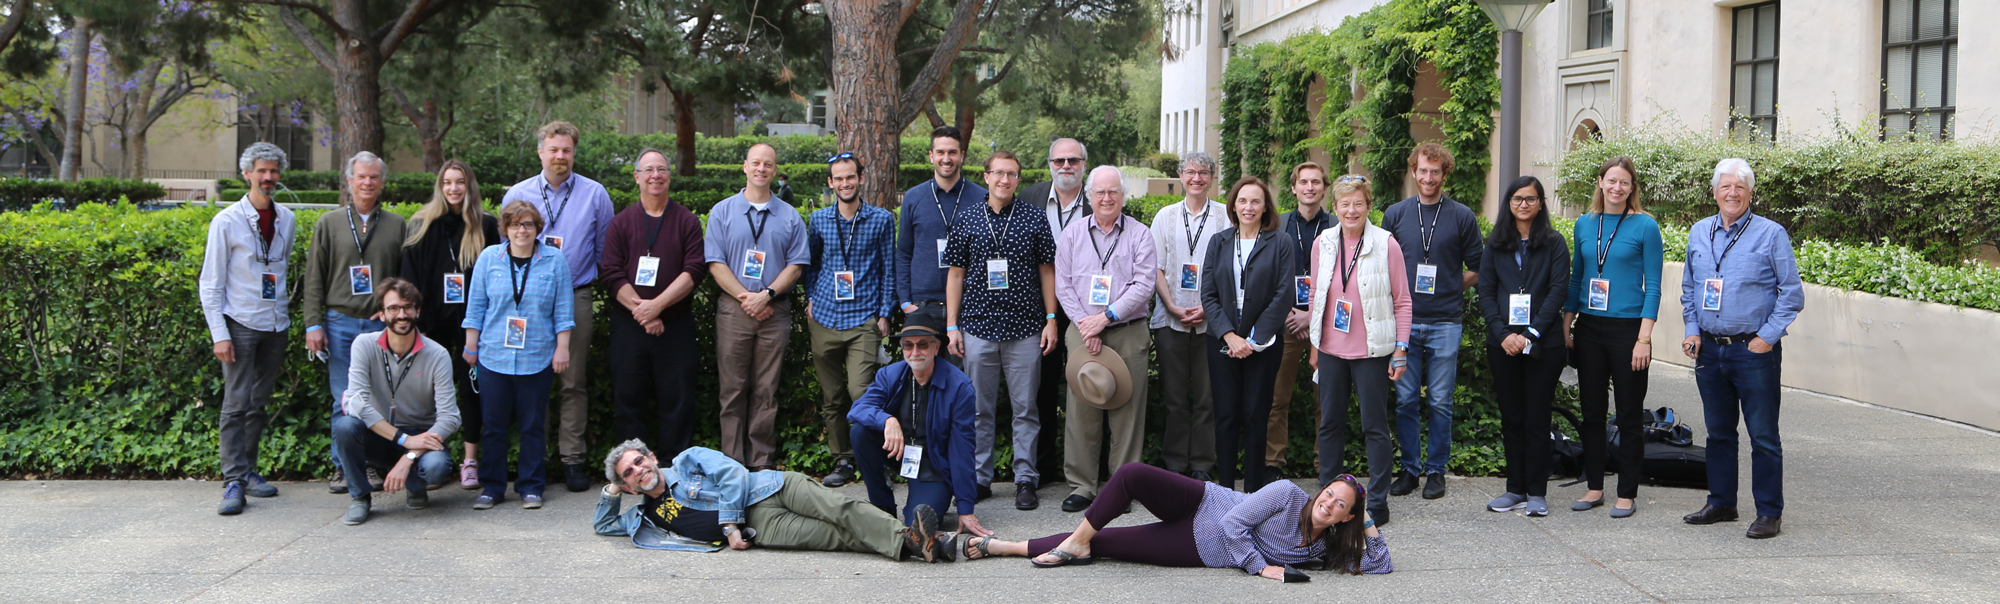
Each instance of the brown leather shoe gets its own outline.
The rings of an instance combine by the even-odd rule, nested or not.
[[[1688,524],[1697,525],[1707,525],[1722,522],[1732,522],[1738,520],[1738,513],[1735,507],[1718,507],[1711,505],[1704,505],[1699,511],[1684,516],[1683,521]]]
[[[1753,522],[1746,533],[1747,537],[1753,539],[1765,539],[1777,536],[1781,531],[1781,517],[1758,516]]]

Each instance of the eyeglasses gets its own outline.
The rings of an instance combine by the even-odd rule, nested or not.
[[[1536,196],[1514,196],[1509,199],[1513,206],[1529,206],[1540,202],[1543,198]]]
[[[848,152],[842,152],[831,157],[826,160],[827,165],[843,160],[850,159],[858,159],[854,153]]]
[[[1088,195],[1094,198],[1113,198],[1123,194],[1121,190],[1099,189],[1088,190]]]
[[[1196,176],[1205,177],[1213,177],[1216,172],[1209,170],[1183,169],[1179,174],[1192,177]]]
[[[1004,179],[1018,179],[1022,176],[1020,172],[1012,171],[988,171],[984,173],[990,175]]]
[[[419,308],[413,304],[399,304],[397,305],[385,305],[382,309],[384,313],[391,314],[396,314],[414,312]]]
[[[635,169],[635,173],[647,175],[667,175],[671,173],[671,169],[663,166],[650,166],[650,167]]]
[[[1365,176],[1349,174],[1339,177],[1334,181],[1337,183],[1365,183],[1369,182]]]
[[[1052,158],[1048,160],[1051,165],[1081,165],[1085,162],[1084,158],[1078,157],[1063,157],[1061,158]]]

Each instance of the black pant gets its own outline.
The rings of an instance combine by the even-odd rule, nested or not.
[[[1495,398],[1500,410],[1508,493],[1545,498],[1551,462],[1551,429],[1554,393],[1566,362],[1566,349],[1552,342],[1552,338],[1535,344],[1536,352],[1543,353],[1540,358],[1525,354],[1510,356],[1496,344],[1488,346],[1487,354],[1492,373]]]
[[[1603,490],[1607,446],[1606,415],[1608,399],[1607,386],[1615,393],[1617,425],[1620,440],[1618,448],[1619,476],[1617,498],[1635,499],[1641,479],[1640,466],[1644,449],[1641,422],[1648,383],[1648,370],[1632,370],[1631,361],[1641,322],[1640,318],[1609,318],[1580,314],[1572,331],[1583,425],[1580,434],[1584,451],[1584,475],[1591,490]]]
[[[1061,471],[1063,461],[1060,448],[1056,445],[1056,437],[1063,432],[1060,416],[1065,403],[1059,388],[1066,380],[1067,346],[1059,342],[1052,352],[1042,357],[1041,377],[1037,394],[1037,404],[1041,427],[1036,443],[1038,470],[1042,482],[1046,484],[1052,481],[1060,482],[1063,475]],[[1071,323],[1062,311],[1058,310],[1057,315],[1058,335],[1066,333]]]
[[[627,313],[621,310],[610,313],[610,365],[617,421],[615,433],[620,441],[639,437],[662,459],[671,459],[692,444],[693,410],[698,398],[693,377],[700,356],[695,343],[695,321],[691,314],[665,320],[664,332],[657,336],[651,335]]]
[[[1255,352],[1242,359],[1228,357],[1224,340],[1210,337],[1208,368],[1214,403],[1216,456],[1215,480],[1225,487],[1233,486],[1238,458],[1243,461],[1243,493],[1254,493],[1272,479],[1265,475],[1263,463],[1277,371],[1285,351],[1281,337],[1263,352]]]
[[[1320,351],[1314,351],[1318,358],[1320,420],[1317,431],[1317,443],[1319,455],[1319,486],[1332,484],[1341,472],[1349,432],[1348,407],[1351,393],[1358,407],[1367,458],[1366,507],[1370,509],[1386,509],[1391,469],[1395,461],[1391,432],[1392,405],[1395,401],[1392,382],[1388,376],[1392,358],[1388,356],[1353,359],[1345,359]]]

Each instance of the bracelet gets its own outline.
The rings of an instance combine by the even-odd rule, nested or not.
[[[1391,358],[1391,368],[1397,368],[1406,367],[1408,364],[1407,358]]]
[[[945,328],[946,332],[951,332],[959,330],[959,326],[952,325]]]
[[[404,446],[409,436],[408,434],[399,434],[399,435],[395,443],[399,446]]]
[[[1652,345],[1652,341],[1648,338],[1642,338],[1637,340],[1638,343],[1645,344],[1649,346]]]
[[[1045,320],[1052,320],[1056,318],[1056,313],[1050,312],[1045,315]]]
[[[1365,520],[1363,525],[1364,529],[1371,528],[1375,527],[1375,523],[1371,518]]]

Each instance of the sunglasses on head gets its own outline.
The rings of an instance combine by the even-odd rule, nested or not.
[[[1343,474],[1338,476],[1333,479],[1337,482],[1344,482],[1348,483],[1354,488],[1357,493],[1357,500],[1366,501],[1366,494],[1365,487],[1353,476],[1349,474]]]
[[[830,164],[847,159],[853,159],[857,157],[854,153],[848,152],[842,152],[827,159],[826,163]]]
[[[1366,177],[1358,175],[1344,175],[1336,179],[1336,183],[1367,183],[1368,179]]]

